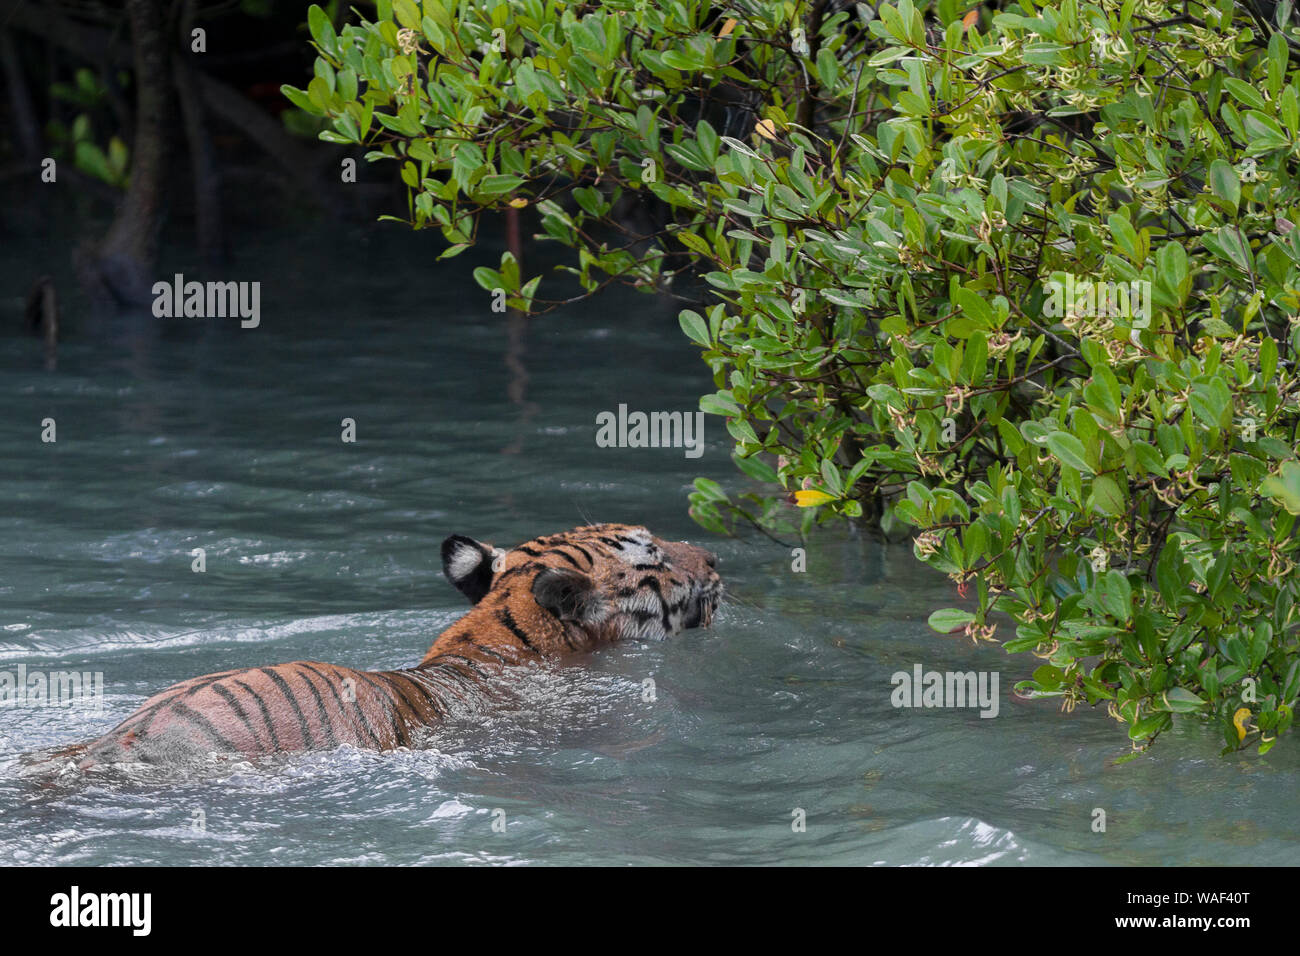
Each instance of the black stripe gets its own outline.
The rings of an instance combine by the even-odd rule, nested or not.
[[[137,711],[123,720],[114,730],[113,732],[135,730],[138,722],[147,718],[152,719],[162,707],[176,699],[181,694],[174,694]],[[143,727],[137,733],[143,733]]]
[[[270,668],[259,668],[260,671],[266,675],[275,683],[289,703],[298,720],[305,749],[311,749],[315,747],[315,743],[311,737],[308,725],[304,715],[291,688],[280,675]]]
[[[455,664],[450,661],[442,661],[438,661],[439,673],[452,677],[460,686],[469,689],[478,686],[470,677],[462,672]]]
[[[659,599],[661,620],[665,630],[671,631],[670,615],[668,602],[663,593],[658,580],[652,577],[646,576],[639,581],[637,587],[652,590]]]
[[[221,679],[240,672],[245,668],[238,668],[216,673],[210,674],[194,679],[205,682],[185,691],[185,695],[189,696]]]
[[[418,719],[422,719],[419,713],[419,709],[410,699],[397,683],[397,673],[393,672],[385,675],[390,688],[390,693],[398,696],[415,715]],[[410,746],[410,736],[406,729],[405,718],[402,718],[400,732],[404,739],[403,745]]]
[[[498,617],[502,624],[515,636],[524,643],[527,647],[535,652],[539,652],[537,648],[518,625],[508,607],[503,607],[498,613]]]
[[[671,631],[669,602],[664,595],[658,580],[648,576],[641,579],[637,584],[638,589],[645,589],[652,590],[659,600],[661,621],[666,631]]]
[[[205,733],[226,752],[233,753],[240,753],[243,749],[236,746],[219,732],[205,716],[182,702],[176,702],[174,706],[175,711],[196,726]]]
[[[572,566],[576,569],[582,570],[582,566],[571,556],[565,552],[557,548],[546,551],[545,554],[555,554],[567,561]]]
[[[397,743],[404,745],[409,744],[409,737],[406,733],[404,725],[399,719],[392,696],[394,691],[389,680],[385,676],[383,684],[378,683],[368,674],[364,672],[358,672],[360,677],[376,691],[388,709],[388,714]]]
[[[284,749],[279,741],[271,715],[262,696],[242,680],[234,680],[236,684],[242,688],[256,700],[268,729],[273,749],[278,750]]]
[[[338,741],[322,697],[313,681],[296,669],[294,673],[307,684],[317,703],[321,726],[328,738],[328,743],[332,746],[338,746]]]
[[[545,568],[548,566],[536,561],[530,561],[506,570],[501,573],[501,578],[503,578],[525,574]]]
[[[360,704],[358,696],[354,693],[351,703],[356,712],[360,725],[376,744],[382,744],[379,736],[371,727],[363,709]],[[341,711],[345,710],[346,706],[333,681],[310,664],[304,662],[298,665],[319,676],[323,680],[335,699]]]
[[[435,698],[431,690],[425,686],[405,671],[398,671],[392,673],[393,679],[400,679],[416,688],[427,706],[439,717],[445,717],[446,713]],[[419,707],[412,705],[413,709],[422,722],[427,722],[427,716],[421,712]],[[409,699],[403,694],[403,699],[410,703]]]
[[[647,588],[653,590],[659,597],[662,601],[664,597],[658,579],[650,576],[645,576],[638,581],[636,587],[639,588]]]
[[[185,696],[184,692],[178,692],[151,706],[144,711],[140,712],[135,716],[143,720],[143,724],[138,724],[130,729],[137,731],[137,735],[142,736],[147,732],[152,723],[163,710],[167,706]]]
[[[257,735],[248,715],[240,705],[235,695],[225,687],[220,684],[215,684],[212,689],[226,701],[248,731],[255,744],[260,745]]]
[[[489,677],[487,673],[479,669],[478,663],[469,658],[459,654],[449,653],[445,653],[439,656],[438,660],[443,660],[449,658],[453,658],[464,661],[469,670],[482,679],[486,680]]]
[[[476,643],[471,642],[473,647],[478,651],[489,655],[507,664],[514,663],[511,659],[486,646]]]
[[[128,723],[143,721],[136,734],[142,736],[162,708],[184,696],[188,696],[213,684],[224,677],[239,672],[243,669],[235,669],[213,675],[206,675],[188,680],[158,693],[166,694],[170,691],[176,691],[168,696],[129,716],[115,729],[136,729],[136,725],[127,728]],[[186,690],[186,684],[194,681],[201,682]]]

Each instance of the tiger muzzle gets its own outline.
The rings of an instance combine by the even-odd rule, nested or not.
[[[724,586],[716,570],[717,556],[708,550],[683,542],[664,546],[677,567],[687,573],[693,586],[682,624],[683,628],[709,627],[722,597]]]

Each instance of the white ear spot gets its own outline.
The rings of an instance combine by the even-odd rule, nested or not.
[[[484,555],[479,549],[464,543],[457,543],[455,550],[447,562],[449,575],[454,580],[460,580],[472,574],[484,559]]]

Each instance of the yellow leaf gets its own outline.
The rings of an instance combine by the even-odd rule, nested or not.
[[[524,208],[528,205],[528,201],[523,198],[514,198],[509,201],[508,205],[517,209]]]
[[[776,139],[774,122],[769,119],[764,119],[756,123],[755,132],[767,139],[772,140]]]
[[[822,505],[835,500],[834,496],[818,490],[799,490],[794,492],[795,503],[799,507],[813,507]]]
[[[1237,710],[1233,716],[1233,723],[1237,731],[1239,742],[1244,739],[1249,729],[1249,720],[1251,713],[1250,708],[1242,707]]]
[[[721,38],[728,36],[734,29],[738,22],[733,18],[728,18],[724,23],[717,36]]]

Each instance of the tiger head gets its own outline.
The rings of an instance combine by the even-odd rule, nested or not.
[[[493,621],[534,649],[554,653],[588,649],[599,644],[628,639],[664,639],[687,628],[709,625],[724,591],[713,553],[688,543],[663,541],[641,526],[603,523],[538,538],[505,551],[460,535],[450,536],[441,547],[445,575],[476,607],[462,622],[480,633]]]

